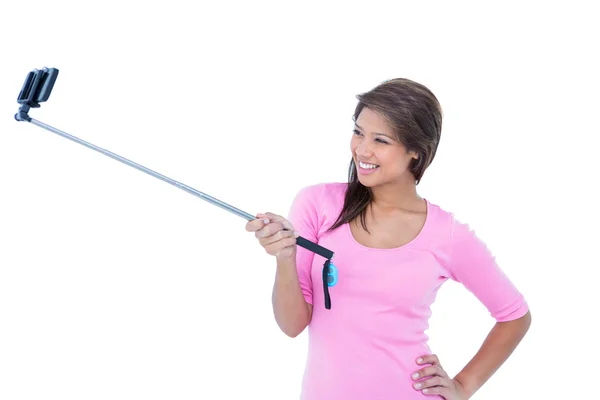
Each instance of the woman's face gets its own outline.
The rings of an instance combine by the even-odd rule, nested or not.
[[[367,107],[363,108],[356,121],[351,142],[351,151],[357,170],[358,179],[364,186],[373,187],[392,182],[397,182],[406,178],[406,174],[412,175],[408,168],[412,159],[419,156],[414,152],[407,152],[405,147],[398,141],[387,122],[377,113]]]

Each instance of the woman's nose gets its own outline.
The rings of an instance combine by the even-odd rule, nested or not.
[[[369,146],[363,142],[358,146],[357,147],[355,151],[357,156],[365,158],[370,157],[368,156],[372,155],[372,152]]]

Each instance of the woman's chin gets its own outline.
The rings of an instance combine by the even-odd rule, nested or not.
[[[372,187],[376,185],[378,181],[378,179],[377,178],[370,175],[361,175],[360,172],[357,176],[358,180],[363,186],[368,187]]]

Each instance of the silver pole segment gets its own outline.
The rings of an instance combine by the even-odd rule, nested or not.
[[[30,122],[35,125],[50,131],[87,147],[128,165],[177,187],[206,201],[220,207],[249,221],[256,219],[256,217],[235,207],[213,197],[172,179],[116,154],[85,141],[48,125],[44,123],[31,118]]]

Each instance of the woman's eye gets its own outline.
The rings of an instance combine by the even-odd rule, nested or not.
[[[376,142],[384,144],[389,144],[388,142],[379,138],[378,138],[374,140],[376,141]],[[354,135],[355,135],[359,136],[363,134],[362,133],[355,129],[356,130],[353,130]]]

